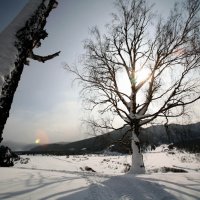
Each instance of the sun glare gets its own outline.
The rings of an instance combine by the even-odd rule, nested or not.
[[[142,70],[138,71],[136,75],[136,79],[137,83],[143,82],[145,80],[149,77],[150,73],[150,71],[148,69],[144,68]]]
[[[37,144],[41,143],[40,142],[40,139],[36,139],[35,142]]]
[[[38,144],[44,145],[49,143],[49,140],[48,135],[44,130],[40,129],[36,131],[36,134],[35,139],[36,137],[35,143]]]
[[[127,72],[122,72],[118,74],[118,79],[117,77],[118,82],[118,86],[120,91],[125,93],[126,94],[130,95],[131,91],[131,87],[130,82],[126,73]],[[136,84],[140,84],[139,83],[144,81],[149,77],[150,73],[150,71],[148,69],[144,68],[143,69],[137,72],[136,75]],[[148,79],[147,83],[149,81]]]

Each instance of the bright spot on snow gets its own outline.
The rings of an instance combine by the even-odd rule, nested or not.
[[[40,142],[40,139],[36,139],[35,142],[37,144],[41,143]]]

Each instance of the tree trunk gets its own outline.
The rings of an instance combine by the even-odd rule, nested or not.
[[[141,148],[139,138],[138,139],[139,132],[139,128],[136,126],[134,126],[132,130],[132,141],[131,145],[132,149],[132,164],[131,168],[129,172],[131,174],[143,174],[145,173],[145,169],[143,160],[143,156],[141,152]]]
[[[31,10],[32,6],[37,1],[31,0],[29,4],[25,8],[15,19],[7,28],[6,31],[10,34],[14,34],[15,40],[13,45],[16,50],[15,60],[10,63],[9,64],[14,66],[10,74],[5,75],[4,80],[5,80],[2,87],[2,91],[0,91],[0,144],[3,139],[2,135],[4,127],[9,116],[9,113],[14,96],[16,90],[25,64],[27,64],[27,58],[31,57],[33,48],[35,47],[39,47],[41,43],[40,42],[41,39],[45,39],[48,35],[44,29],[46,23],[46,19],[53,8],[55,8],[57,4],[57,0],[41,0],[41,2],[36,10]],[[21,14],[26,13],[28,10],[33,12],[31,16],[25,20],[25,25],[18,30],[14,33],[10,33],[9,31],[21,24]],[[57,56],[59,53],[58,51],[53,57]],[[10,68],[10,66],[1,66],[3,67]],[[44,57],[45,61],[47,60],[47,57]],[[0,65],[4,65],[1,62]]]
[[[3,138],[2,136],[4,127],[9,116],[9,110],[10,110],[14,95],[14,94],[16,90],[24,67],[23,64],[17,63],[15,63],[19,65],[17,65],[15,70],[13,70],[12,75],[12,79],[9,79],[7,76],[6,83],[5,87],[3,87],[2,92],[2,96],[0,99],[0,135],[0,143],[2,142]]]

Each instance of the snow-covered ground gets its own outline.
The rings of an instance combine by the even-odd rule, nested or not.
[[[72,200],[173,200],[177,199],[184,200],[200,199],[200,154],[195,154],[181,153],[176,151],[175,154],[167,152],[163,152],[157,151],[145,153],[144,158],[147,174],[143,175],[132,175],[123,173],[127,165],[131,161],[131,157],[126,155],[112,155],[104,154],[98,155],[62,156],[45,156],[41,155],[33,156],[23,156],[23,158],[31,158],[27,164],[21,164],[19,161],[13,168],[0,168],[0,199],[39,200],[37,199],[45,200],[49,199]],[[189,173],[161,173],[160,170],[163,167],[174,167],[186,170]],[[89,172],[84,170],[86,166],[92,168],[95,172]],[[158,170],[158,173],[153,172]]]

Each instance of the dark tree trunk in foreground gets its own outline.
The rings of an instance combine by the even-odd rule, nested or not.
[[[2,135],[4,127],[9,116],[9,113],[15,92],[18,86],[23,69],[25,64],[28,64],[28,58],[31,58],[40,62],[44,62],[55,57],[59,55],[60,52],[51,55],[45,56],[41,56],[33,54],[33,48],[41,46],[40,40],[45,39],[48,35],[44,29],[46,22],[46,20],[53,8],[56,8],[57,4],[58,4],[56,0],[44,1],[46,0],[41,0],[41,3],[32,15],[27,19],[24,27],[17,31],[16,35],[15,46],[17,50],[17,57],[14,63],[14,68],[11,73],[11,74],[3,78],[5,79],[0,97],[0,144],[3,139]]]

